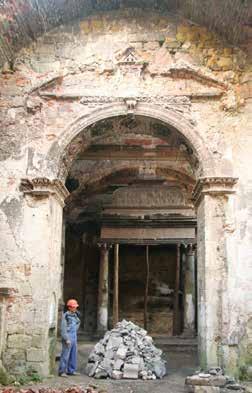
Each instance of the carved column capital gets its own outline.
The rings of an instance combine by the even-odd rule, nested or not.
[[[196,206],[198,206],[201,200],[204,195],[211,195],[216,196],[221,195],[232,194],[236,192],[235,188],[233,187],[237,184],[238,178],[230,177],[205,177],[203,178],[199,178],[194,189],[193,194],[193,199],[195,203]]]
[[[105,251],[109,251],[112,247],[112,244],[108,243],[98,242],[97,244],[100,249],[105,252]]]
[[[30,195],[34,197],[47,197],[51,195],[55,197],[62,207],[64,207],[64,202],[67,197],[69,193],[63,183],[58,179],[51,179],[40,177],[42,178],[25,179],[21,179],[20,190],[26,195]]]

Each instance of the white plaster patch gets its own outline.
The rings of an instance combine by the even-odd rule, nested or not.
[[[186,297],[186,320],[189,325],[190,323],[190,325],[194,323],[194,305],[193,301],[192,294],[187,294]]]
[[[100,326],[104,327],[107,330],[108,313],[108,311],[106,307],[101,307],[99,311],[99,322]]]

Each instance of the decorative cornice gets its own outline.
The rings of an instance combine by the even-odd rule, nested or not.
[[[80,103],[84,105],[98,103],[96,104],[100,104],[118,102],[122,103],[123,102],[127,104],[127,102],[134,102],[134,104],[145,102],[150,103],[160,103],[170,105],[175,105],[190,106],[191,102],[189,97],[185,95],[157,95],[153,96],[143,95],[137,95],[133,97],[121,96],[113,97],[115,96],[79,96],[75,98],[80,98]],[[54,93],[48,93],[44,92],[42,96],[53,96]],[[65,95],[64,98],[74,98],[69,95]]]
[[[234,187],[238,180],[238,178],[230,177],[205,177],[203,178],[199,178],[193,192],[193,199],[195,203],[196,206],[200,203],[202,196],[207,194],[210,195],[216,196],[217,195],[223,195],[235,193],[235,191]]]
[[[66,197],[70,194],[64,185],[59,179],[55,179],[51,180],[50,179],[41,177],[42,178],[25,179],[21,179],[20,189],[24,194],[28,194],[34,196],[34,197],[39,196],[47,196],[54,195],[63,208]]]

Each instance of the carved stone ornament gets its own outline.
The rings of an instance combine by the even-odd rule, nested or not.
[[[136,53],[135,48],[131,47],[125,50],[122,54],[117,63],[117,65],[120,71],[123,75],[127,75],[134,78],[135,77],[139,78],[143,69],[145,68],[147,64],[146,62],[139,59]]]
[[[21,179],[20,189],[25,195],[27,194],[35,197],[37,196],[39,197],[43,196],[47,197],[53,195],[58,201],[63,208],[64,206],[64,202],[69,193],[65,186],[60,180],[56,179],[51,180],[47,178],[35,178],[33,179]]]
[[[130,99],[125,99],[125,102],[127,107],[127,111],[129,114],[133,114],[135,111],[137,104],[137,100],[133,99],[132,99],[128,98]]]
[[[193,192],[193,199],[194,201],[197,206],[200,202],[202,197],[207,194],[216,196],[217,195],[221,195],[232,194],[236,192],[234,188],[234,187],[238,180],[238,178],[230,177],[206,177],[204,178],[199,178],[198,182],[197,183]]]
[[[120,103],[125,102],[126,104],[131,101],[137,103],[137,102],[144,103],[150,103],[159,105],[172,107],[174,106],[182,106],[191,107],[191,102],[189,97],[183,96],[176,96],[168,95],[156,96],[158,95],[150,96],[145,96],[137,95],[131,98],[125,97],[98,96],[86,96],[81,98],[80,103],[84,105],[93,104],[107,104],[115,102],[116,103]]]
[[[134,64],[139,63],[139,59],[137,57],[135,50],[135,48],[131,47],[125,50],[122,55],[118,62],[118,64]]]

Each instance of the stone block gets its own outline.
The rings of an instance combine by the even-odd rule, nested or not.
[[[222,375],[215,375],[217,376],[213,376],[210,378],[210,382],[211,386],[218,386],[220,387],[225,386],[226,382],[226,377]]]
[[[117,359],[114,364],[114,369],[116,370],[120,370],[124,363],[124,361],[120,359]]]
[[[27,361],[34,362],[43,362],[46,358],[46,354],[44,350],[33,348],[29,348],[31,349],[27,349],[26,353]]]
[[[94,378],[100,379],[102,378],[106,378],[108,377],[108,373],[106,369],[105,371],[103,368],[98,367],[95,373]]]
[[[94,350],[96,351],[94,352],[100,355],[104,355],[105,351],[104,347],[101,343],[97,343],[95,346]]]
[[[89,377],[93,377],[95,374],[96,369],[99,363],[98,361],[94,363],[88,363],[86,367],[86,370],[85,370],[87,374]]]
[[[117,370],[113,370],[112,375],[111,373],[111,378],[114,379],[118,380],[121,379],[122,379],[123,375],[123,373],[122,372]]]
[[[27,347],[31,346],[31,343],[32,337],[24,334],[13,334],[8,336],[7,343],[8,348],[22,349],[26,349]]]
[[[207,386],[209,385],[210,377],[210,376],[206,378],[203,378],[198,375],[194,375],[186,378],[185,384],[188,385],[192,385]]]
[[[126,347],[122,345],[118,348],[118,349],[115,355],[115,359],[120,359],[124,360],[126,356],[127,352],[127,347]]]
[[[32,338],[31,342],[31,346],[37,348],[43,348],[45,344],[45,341],[43,336],[39,335],[34,335]]]
[[[119,337],[115,336],[111,336],[109,340],[107,345],[107,349],[109,350],[113,348],[118,348],[123,342],[122,337],[118,336]]]
[[[155,360],[157,361],[153,362],[152,367],[153,365],[153,370],[157,378],[163,378],[166,374],[166,368],[164,362],[160,360]]]
[[[126,379],[138,379],[139,365],[137,364],[125,363],[124,366],[123,378]]]
[[[22,350],[9,349],[9,350],[3,353],[3,361],[5,365],[8,369],[12,369],[14,368],[17,361],[25,362],[26,356],[25,352],[26,351]]]
[[[131,360],[132,364],[138,364],[139,365],[141,361],[141,358],[138,356],[133,356]]]

